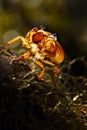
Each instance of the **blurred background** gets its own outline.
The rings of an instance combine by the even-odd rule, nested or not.
[[[25,36],[29,30],[30,31],[33,27],[40,27],[40,25],[44,26],[46,30],[57,35],[58,39],[59,43],[60,42],[64,49],[66,54],[67,55],[72,59],[76,57],[80,57],[87,56],[87,0],[82,0],[84,1],[78,0],[33,0],[0,0],[0,45],[1,43],[5,44],[10,40],[15,37],[19,35]],[[15,48],[19,48],[19,44],[14,44]]]

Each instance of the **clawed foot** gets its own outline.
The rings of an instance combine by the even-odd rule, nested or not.
[[[25,59],[22,57],[17,57],[19,58],[15,58],[11,59],[10,64],[11,64],[16,61],[23,60]]]

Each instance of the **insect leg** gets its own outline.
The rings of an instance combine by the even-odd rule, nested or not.
[[[55,66],[55,64],[49,61],[45,60],[43,60],[44,63],[52,66]]]
[[[43,60],[44,63],[50,65],[54,67],[54,70],[57,76],[58,75],[59,77],[60,73],[60,69],[53,63],[49,61],[45,60]]]
[[[43,69],[42,70],[38,77],[39,81],[40,80],[43,78],[45,69],[44,65],[39,61],[36,59],[35,58],[35,63],[39,66],[41,66],[39,67]]]
[[[22,45],[26,47],[27,45],[27,43],[24,37],[20,36],[16,37],[8,42],[8,45],[13,44],[13,43],[18,41],[19,40],[23,41],[22,42]],[[28,46],[29,46],[29,45],[28,44]]]
[[[61,75],[60,74],[60,70],[55,64],[54,70],[57,76]]]
[[[31,54],[31,52],[27,51],[25,54],[17,58],[13,59],[13,61],[24,60],[26,60],[30,58]]]

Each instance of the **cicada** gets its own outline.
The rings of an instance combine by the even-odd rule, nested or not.
[[[28,51],[26,52],[21,56],[17,58],[13,59],[14,61],[23,60],[27,60],[32,56],[34,60],[33,61],[42,69],[38,77],[39,81],[40,80],[42,79],[44,75],[45,67],[44,65],[47,64],[54,67],[54,70],[57,75],[61,74],[60,73],[60,71],[58,67],[56,66],[59,64],[63,62],[64,60],[64,51],[62,47],[58,41],[57,42],[57,37],[51,33],[47,31],[44,30],[42,26],[39,30],[36,26],[35,28],[34,28],[30,31],[29,31],[25,37],[21,36],[18,36],[8,42],[9,45],[14,43],[19,40],[21,40],[21,42],[23,46],[24,47],[28,49]]]

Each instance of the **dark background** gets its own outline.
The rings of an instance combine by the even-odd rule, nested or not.
[[[6,46],[0,46],[0,130],[33,130],[65,130],[87,130],[87,62],[84,60],[87,56],[87,0],[0,0],[0,45],[3,44]],[[12,60],[15,56],[19,56],[16,54],[24,51],[19,41],[12,45],[7,48],[7,42],[13,38],[20,35],[25,36],[27,33],[29,31],[36,26],[36,27],[40,27],[40,25],[44,26],[46,30],[57,35],[59,41],[63,47],[66,55],[66,59],[64,63],[59,67],[62,73],[60,78],[56,76],[53,70],[49,67],[44,76],[43,80],[39,81],[37,77],[39,74],[38,67],[34,69],[34,62],[28,64],[24,61],[12,62]],[[70,59],[66,60],[68,56]],[[8,49],[11,47],[13,49]]]
[[[30,31],[34,26],[40,27],[40,25],[44,26],[46,30],[56,34],[58,38],[59,43],[60,42],[64,49],[67,56],[68,54],[71,59],[72,59],[76,57],[80,57],[87,56],[87,0],[80,1],[78,0],[45,0],[47,1],[43,0],[0,0],[0,42],[5,44],[11,39],[19,35],[25,36],[29,30]],[[19,47],[16,43],[15,46],[15,47]]]

